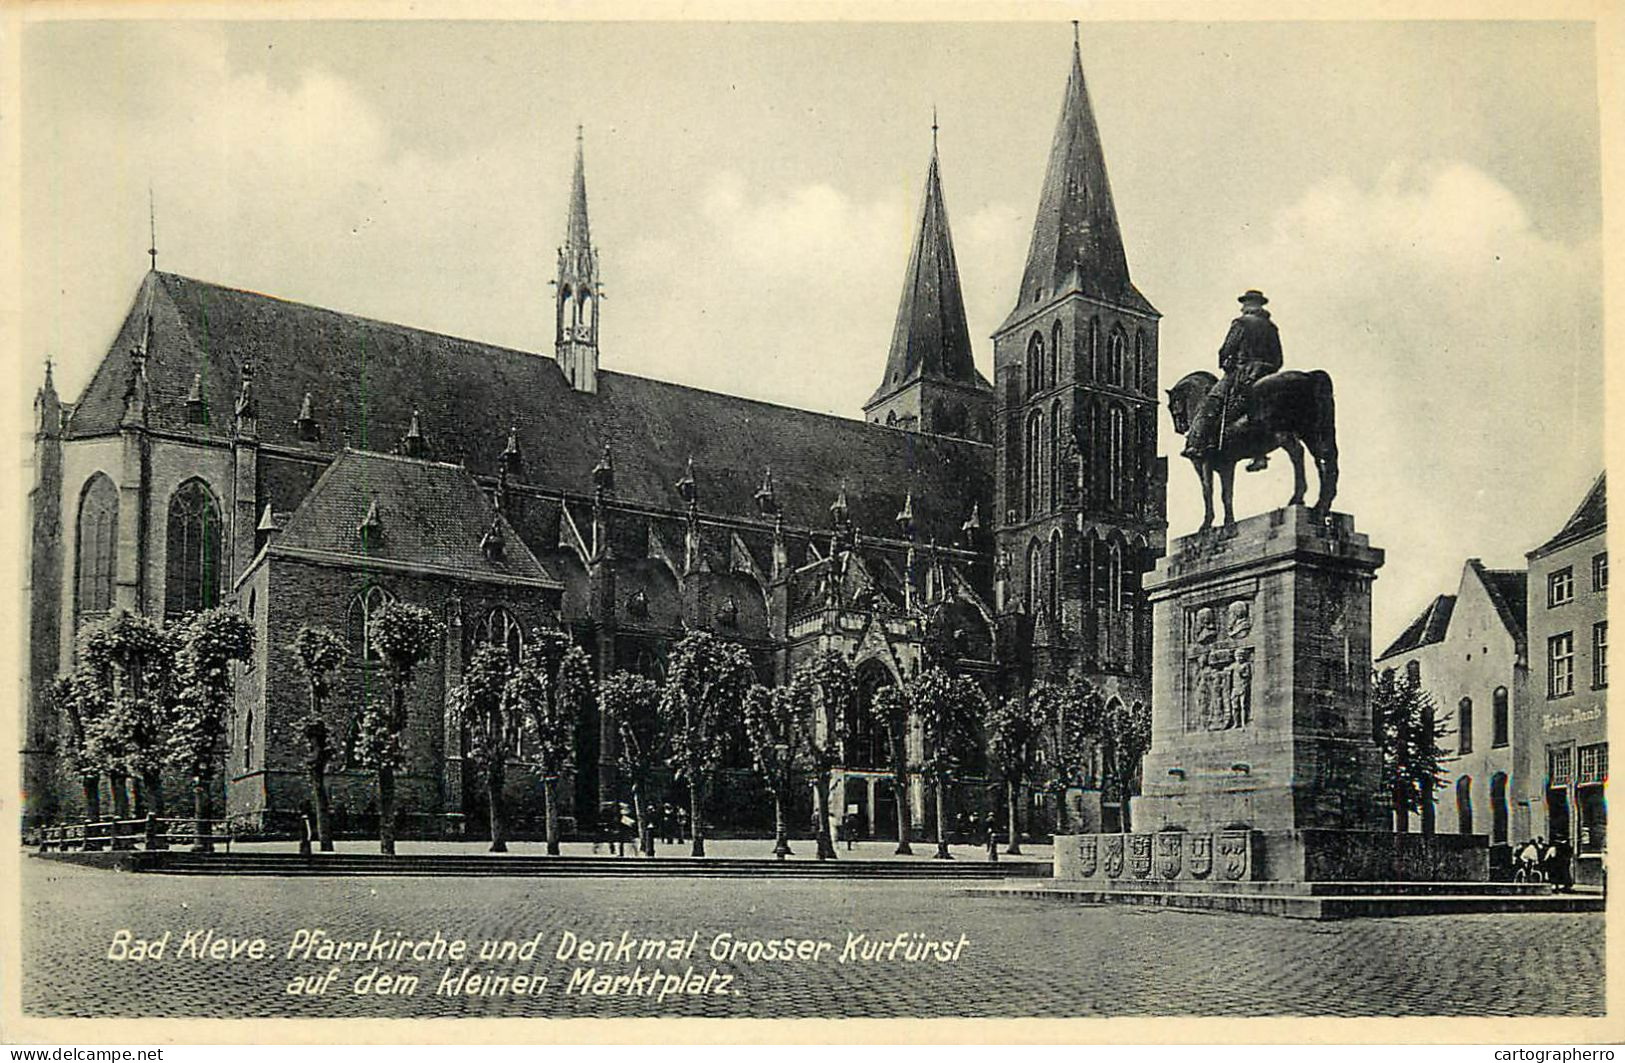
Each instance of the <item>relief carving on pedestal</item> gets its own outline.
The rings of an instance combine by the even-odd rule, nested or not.
[[[1167,832],[1157,835],[1157,870],[1163,878],[1172,879],[1178,877],[1182,866],[1183,843],[1185,835],[1180,832]]]
[[[1186,676],[1183,719],[1185,732],[1223,732],[1244,727],[1250,722],[1256,651],[1250,640],[1254,628],[1251,596],[1228,599],[1187,610],[1187,628],[1185,644]]]
[[[1131,874],[1136,878],[1145,878],[1150,875],[1151,867],[1152,835],[1147,834],[1129,834],[1129,849],[1128,858]]]
[[[1105,839],[1105,856],[1104,861],[1106,874],[1112,878],[1117,878],[1122,874],[1124,861],[1124,844],[1122,835],[1115,835]]]
[[[1222,862],[1223,877],[1233,881],[1239,881],[1248,877],[1250,840],[1249,832],[1244,831],[1226,831],[1219,835],[1218,846]]]
[[[1192,877],[1200,879],[1206,878],[1211,872],[1213,857],[1213,840],[1211,835],[1199,834],[1191,836],[1190,845],[1189,866]]]
[[[1080,871],[1083,876],[1088,877],[1095,875],[1098,865],[1098,839],[1094,836],[1082,836],[1079,841],[1079,855]]]

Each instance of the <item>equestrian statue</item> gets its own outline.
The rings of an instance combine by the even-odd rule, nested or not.
[[[1264,307],[1269,299],[1254,289],[1238,298],[1243,310],[1233,323],[1218,354],[1223,380],[1204,370],[1189,373],[1167,392],[1174,429],[1187,438],[1183,454],[1192,461],[1202,485],[1205,513],[1201,531],[1213,526],[1212,480],[1216,471],[1220,479],[1225,525],[1234,524],[1233,503],[1234,465],[1248,459],[1247,472],[1266,469],[1270,452],[1284,448],[1294,465],[1294,492],[1287,505],[1303,505],[1307,487],[1302,456],[1306,447],[1316,462],[1320,490],[1313,510],[1323,518],[1329,511],[1337,490],[1338,462],[1332,382],[1327,372],[1285,370],[1278,330]]]

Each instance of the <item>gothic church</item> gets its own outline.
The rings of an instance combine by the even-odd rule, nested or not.
[[[30,603],[30,683],[23,753],[27,824],[79,817],[78,787],[59,762],[50,682],[72,666],[77,628],[115,608],[166,617],[233,602],[258,628],[258,655],[241,669],[220,805],[244,831],[290,831],[308,795],[295,721],[307,697],[288,645],[303,624],[326,624],[352,643],[328,726],[337,735],[380,684],[362,637],[369,614],[391,598],[430,606],[446,625],[445,643],[416,685],[399,793],[405,831],[433,837],[479,831],[483,796],[443,705],[474,645],[491,641],[516,652],[536,626],[563,625],[590,651],[601,675],[624,669],[659,676],[668,647],[687,629],[706,628],[747,646],[762,681],[774,684],[826,647],[851,655],[865,697],[918,668],[928,629],[944,633],[962,668],[999,692],[1039,678],[1077,672],[1123,702],[1149,702],[1149,621],[1139,582],[1164,547],[1165,464],[1156,457],[1157,312],[1132,284],[1076,45],[1016,305],[995,334],[992,384],[975,369],[935,144],[884,374],[861,420],[821,415],[620,373],[599,343],[602,275],[590,232],[584,160],[579,142],[558,269],[553,357],[440,335],[151,270],[89,385],[75,403],[59,399],[48,372],[36,400]],[[855,717],[831,808],[856,810],[862,829],[883,836],[894,821],[882,742],[861,716]],[[591,718],[580,729],[570,813],[586,828],[620,797],[607,732]],[[753,788],[743,741],[733,741],[714,811],[719,827],[751,828],[770,806]],[[341,768],[332,780],[334,808],[363,820],[374,807],[369,773]],[[519,829],[539,815],[536,778],[521,747],[508,779]],[[1115,795],[1082,811],[1113,827]],[[933,812],[914,786],[915,822],[928,827]],[[956,798],[965,808],[981,800],[973,784]]]

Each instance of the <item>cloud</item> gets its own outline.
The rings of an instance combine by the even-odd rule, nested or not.
[[[1602,391],[1600,249],[1596,240],[1570,244],[1544,235],[1529,211],[1507,187],[1479,169],[1459,163],[1392,166],[1368,186],[1330,177],[1246,232],[1215,275],[1248,279],[1269,291],[1289,366],[1326,368],[1337,383],[1343,472],[1338,508],[1352,512],[1376,544],[1390,550],[1379,594],[1379,642],[1432,595],[1453,588],[1466,555],[1519,567],[1530,541],[1530,516],[1543,513],[1553,533],[1601,466]],[[1287,489],[1284,473],[1240,478],[1237,507],[1252,510],[1278,504]],[[1171,530],[1177,535],[1199,520],[1199,496],[1177,468],[1170,491]]]

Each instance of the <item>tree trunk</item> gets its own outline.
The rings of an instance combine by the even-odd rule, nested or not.
[[[486,765],[486,774],[490,835],[490,852],[501,853],[508,851],[506,843],[507,827],[503,798],[504,778],[504,764],[494,759]]]
[[[892,790],[897,796],[897,856],[902,857],[912,857],[913,849],[908,843],[908,835],[913,834],[913,809],[908,807],[908,766],[899,760],[895,772]]]
[[[654,856],[654,850],[652,834],[646,821],[640,786],[634,782],[630,788],[630,793],[637,835],[637,848],[639,853],[645,856]]]
[[[380,852],[385,855],[394,856],[396,851],[395,822],[395,779],[394,768],[390,766],[382,766],[377,769],[377,784],[379,803],[379,832]]]
[[[1013,780],[1009,780],[1006,785],[1008,801],[1008,824],[1009,836],[1006,850],[1008,854],[1021,855],[1018,801],[1019,795],[1019,789]]]
[[[192,852],[208,853],[213,851],[213,844],[209,837],[212,833],[212,818],[210,785],[211,779],[200,773],[193,778],[194,798],[194,841]]]
[[[334,851],[329,801],[323,759],[313,760],[309,768],[314,800],[319,847],[321,852],[330,852]]]
[[[1409,811],[1405,791],[1402,785],[1396,785],[1393,792],[1394,807],[1394,830],[1398,833],[1409,833]]]
[[[560,834],[557,804],[557,776],[550,772],[544,775],[543,783],[546,826],[546,851],[548,855],[556,856],[560,854]]]
[[[85,818],[87,822],[94,822],[100,819],[101,809],[99,776],[89,773],[81,775],[81,783],[83,794],[85,810]]]
[[[946,838],[946,801],[945,797],[946,781],[939,777],[934,784],[935,793],[937,850],[934,855],[934,859],[952,859]]]
[[[818,820],[818,829],[816,837],[817,860],[837,859],[837,855],[829,831],[829,816],[828,797],[830,773],[826,770],[819,773],[816,801]]]
[[[147,810],[156,815],[163,816],[165,812],[161,775],[160,770],[154,769],[143,773],[142,781]]]
[[[129,819],[129,801],[127,785],[127,776],[122,772],[109,772],[108,776],[113,810],[112,815],[115,820]]]
[[[705,857],[702,812],[702,781],[691,777],[689,785],[690,809],[691,820],[690,822],[692,842],[691,847],[691,857]]]
[[[786,824],[783,794],[783,785],[774,790],[775,832],[775,846],[773,852],[776,857],[781,860],[789,855],[793,855],[789,842]]]

